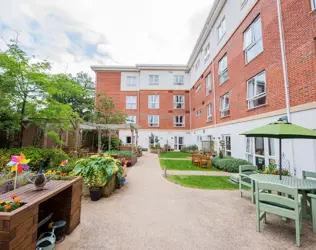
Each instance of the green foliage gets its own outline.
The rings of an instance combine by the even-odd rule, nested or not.
[[[11,160],[11,155],[20,155],[20,153],[23,153],[26,157],[26,158],[31,160],[28,165],[29,165],[32,170],[36,171],[40,170],[39,169],[40,160],[50,158],[50,162],[48,167],[47,168],[57,167],[60,165],[61,161],[65,159],[69,159],[69,156],[63,151],[59,149],[49,149],[29,148],[14,148],[10,149],[0,149],[0,171],[1,169],[5,169],[7,168],[6,164]]]
[[[239,166],[242,165],[249,165],[251,164],[247,161],[243,159],[236,158],[228,156],[226,156],[222,158],[218,157],[211,158],[212,166],[213,166],[218,169],[223,171],[239,173]]]
[[[89,187],[103,187],[109,181],[110,181],[113,175],[120,171],[123,171],[123,167],[119,168],[120,164],[120,161],[113,158],[109,156],[103,157],[91,157],[86,159],[82,159],[78,160],[73,170],[73,174],[77,176],[82,176],[84,179],[84,183]],[[122,173],[119,174],[122,175]]]
[[[279,175],[280,173],[280,171],[277,165],[275,164],[271,164],[268,166],[266,166],[264,171],[263,172],[264,174],[268,174]],[[290,176],[290,174],[288,170],[284,168],[282,168],[282,175],[285,176]]]
[[[122,142],[119,138],[115,137],[111,137],[111,150],[119,150],[119,148],[122,144]],[[107,136],[102,136],[101,139],[101,147],[103,152],[104,152],[108,151],[109,147],[108,149],[109,137]],[[94,148],[97,148],[98,146],[98,138],[96,135],[94,138]]]
[[[105,151],[107,152],[104,154],[112,155],[123,155],[130,156],[134,154],[135,154],[135,152],[129,151],[124,151],[113,150],[109,151]]]
[[[166,166],[167,170],[175,170],[194,171],[218,171],[217,169],[213,167],[209,168],[200,168],[200,167],[196,165],[192,165],[192,161],[190,160],[179,160],[173,159],[175,160],[160,160],[160,163],[161,169],[164,169],[164,166]]]
[[[219,153],[219,158],[222,159],[223,159],[223,154],[221,150]]]
[[[181,149],[181,152],[194,152],[198,151],[198,146],[196,145],[191,145],[187,146],[183,146]]]

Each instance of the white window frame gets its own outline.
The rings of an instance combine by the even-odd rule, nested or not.
[[[160,119],[159,115],[148,115],[148,127],[159,127]],[[151,123],[150,124],[151,118],[152,116],[153,120],[152,118],[153,122]]]
[[[241,8],[243,8],[246,4],[248,0],[241,0]]]
[[[185,116],[183,115],[175,115],[174,118],[174,127],[185,127]],[[182,123],[179,121],[180,119],[181,116],[182,118]],[[178,119],[178,122],[177,120]]]
[[[135,76],[127,76],[126,78],[126,82],[127,86],[136,86],[137,82],[137,77]]]
[[[226,155],[232,156],[232,148],[231,139],[231,135],[223,135],[224,144],[224,148],[225,154]],[[227,149],[227,142],[226,140],[228,136],[230,139],[230,149]]]
[[[206,104],[206,108],[207,112],[206,111],[207,115],[207,122],[211,122],[212,120],[212,104],[208,104],[207,106]]]
[[[316,10],[316,0],[311,0],[312,10]]]
[[[226,19],[224,16],[221,21],[217,27],[218,41],[218,42],[221,41],[221,40],[224,36],[226,32]]]
[[[220,60],[218,64],[219,65],[218,72],[220,85],[221,85],[227,81],[228,81],[228,63],[227,54],[225,54]],[[225,65],[225,61],[226,63],[226,68]]]
[[[266,80],[266,76],[265,71],[263,71],[261,72],[252,78],[247,81],[247,99],[246,99],[248,102],[248,109],[252,109],[265,105],[267,102],[267,98],[265,99],[265,103],[263,104],[258,105],[253,107],[251,107],[251,103],[255,101],[264,97],[266,97],[267,93],[266,92],[266,84],[267,86]],[[257,94],[257,87],[258,81],[257,81],[260,76],[261,76],[264,75],[265,87],[265,91],[262,93]],[[253,97],[249,97],[249,84],[253,83],[251,82],[254,81],[254,86],[255,94]]]
[[[196,117],[200,117],[202,114],[202,109],[200,109],[196,111]]]
[[[126,109],[137,109],[137,96],[126,96]]]
[[[151,74],[153,75],[149,75],[149,85],[159,85],[159,75],[157,75]]]
[[[136,116],[127,116],[126,120],[126,124],[136,124],[136,118],[137,120]]]
[[[174,75],[174,85],[184,85],[184,75]]]
[[[208,42],[206,48],[205,46],[204,54],[205,52],[204,58],[204,62],[205,62],[209,59],[210,55],[210,42]]]
[[[174,95],[174,109],[184,109],[185,107],[185,96],[183,95]],[[180,100],[179,102],[179,99],[182,99],[182,101]],[[183,98],[178,98],[181,97]],[[179,106],[180,104],[180,108]]]
[[[230,116],[230,97],[229,93],[226,93],[226,94],[220,97],[220,117],[223,118]],[[222,107],[222,99],[228,99],[228,106],[226,107]]]
[[[252,164],[254,164],[254,138],[252,137],[246,137],[246,160],[250,162]]]
[[[211,73],[209,73],[206,77],[205,82],[206,92],[206,96],[207,96],[211,93],[212,89],[212,82]]]
[[[258,54],[254,56],[251,60],[248,61],[247,56],[247,52],[249,52],[254,46],[258,45],[263,42],[262,39],[262,24],[260,14],[250,25],[243,35],[244,37],[244,42],[245,60],[246,64],[247,64],[256,58],[257,56],[263,52],[263,43],[262,46],[262,50],[258,52]],[[257,22],[260,22],[261,31],[261,35],[259,37],[255,37],[255,32],[254,34],[253,29],[254,27]],[[249,45],[247,47],[246,42],[246,34],[249,32],[251,32],[251,41]]]
[[[195,93],[199,93],[201,88],[201,84],[200,84],[196,87],[195,92]]]
[[[160,107],[160,96],[158,95],[148,95],[148,109],[159,109]]]

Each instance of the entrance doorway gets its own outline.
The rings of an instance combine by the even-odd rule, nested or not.
[[[176,151],[180,151],[181,149],[184,145],[184,137],[175,136],[174,139],[174,150]]]

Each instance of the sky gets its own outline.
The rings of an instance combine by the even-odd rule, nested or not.
[[[197,0],[191,1],[173,0],[65,0],[0,0],[0,50],[5,50],[5,41],[16,38],[18,32],[19,45],[29,54],[40,60],[46,59],[52,63],[52,73],[74,73],[82,71],[94,75],[89,65],[130,65],[146,63],[186,64],[206,19],[214,0]]]

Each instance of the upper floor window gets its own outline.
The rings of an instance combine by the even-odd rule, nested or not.
[[[226,93],[224,96],[220,97],[220,117],[222,118],[226,117],[230,115],[230,100],[229,93]]]
[[[136,109],[137,107],[136,103],[137,97],[135,96],[126,96],[126,109]]]
[[[212,120],[212,104],[208,104],[206,107],[207,111],[207,122],[211,122]]]
[[[137,80],[136,76],[127,76],[127,85],[130,86],[135,86],[137,81]]]
[[[316,0],[311,0],[312,2],[312,10],[315,10],[316,8]]]
[[[174,75],[174,85],[184,85],[184,76],[182,75]]]
[[[241,0],[241,7],[242,7],[246,4],[248,0]]]
[[[151,127],[159,127],[159,115],[148,115],[148,126]]]
[[[201,116],[202,112],[202,110],[200,109],[196,111],[196,115],[197,117]]]
[[[205,62],[209,59],[210,55],[210,42],[209,42],[206,47],[205,50],[204,60]]]
[[[195,70],[197,70],[199,67],[200,63],[200,59],[199,58],[196,62],[195,66]]]
[[[159,109],[159,95],[149,95],[148,98],[148,108],[151,109]]]
[[[127,116],[126,121],[127,124],[136,124],[136,116]]]
[[[185,125],[185,118],[184,116],[176,115],[178,116],[174,116],[174,127],[184,127]]]
[[[212,89],[211,74],[210,72],[206,77],[206,95],[207,97],[210,93]]]
[[[220,84],[222,84],[228,80],[228,75],[227,58],[227,53],[219,62],[219,70],[218,74],[219,76],[219,80]]]
[[[159,83],[159,75],[149,75],[149,84],[152,85],[158,85]]]
[[[260,16],[255,19],[255,20],[250,26],[244,33],[244,45],[245,57],[246,63],[248,63],[260,54],[263,50],[262,33],[261,20]]]
[[[198,93],[200,91],[201,87],[200,83],[196,88],[195,92]]]
[[[247,93],[248,109],[250,109],[266,104],[266,81],[265,72],[261,72],[261,73],[252,78],[253,79],[248,80],[247,85]]]
[[[218,34],[218,41],[220,41],[224,35],[226,31],[226,22],[225,17],[224,17],[217,28]]]
[[[184,109],[184,95],[175,95],[174,98],[174,109]]]

